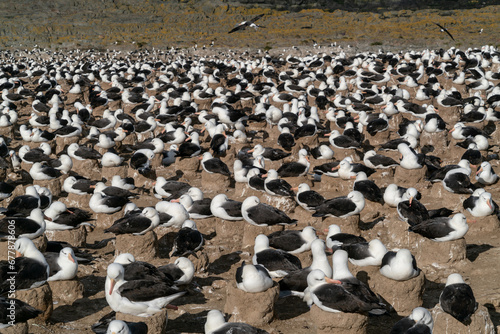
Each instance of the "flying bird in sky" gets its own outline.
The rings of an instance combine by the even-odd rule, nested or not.
[[[248,21],[244,21],[239,24],[234,28],[230,31],[229,30],[228,34],[241,30],[245,30],[247,27],[251,27],[256,29],[259,28],[266,28],[262,26],[260,26],[254,23],[255,22],[265,15],[266,14],[261,14],[257,16]]]
[[[451,33],[445,28],[439,24],[437,23],[433,23],[435,24],[440,28],[442,32],[446,32],[450,37],[451,39],[455,41],[455,40]]]

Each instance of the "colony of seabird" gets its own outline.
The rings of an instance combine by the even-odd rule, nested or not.
[[[54,280],[82,279],[78,267],[106,261],[100,293],[107,310],[149,318],[166,308],[199,313],[182,305],[199,303],[199,293],[209,300],[211,288],[196,279],[212,275],[199,265],[201,253],[213,263],[214,244],[221,256],[235,250],[242,260],[225,266],[222,279],[249,294],[265,291],[278,282],[281,298],[290,298],[290,303],[315,305],[325,312],[387,315],[394,333],[406,333],[410,328],[432,333],[433,319],[427,308],[417,307],[398,322],[388,316],[394,311],[382,296],[350,272],[366,266],[381,268],[379,273],[397,284],[427,273],[428,267],[418,265],[418,244],[398,250],[387,236],[445,243],[465,238],[471,225],[498,218],[497,191],[500,54],[492,45],[474,49],[445,49],[401,52],[351,53],[340,48],[305,49],[295,48],[274,53],[226,50],[202,55],[179,49],[143,51],[83,51],[55,52],[47,50],[3,51],[0,55],[0,153],[2,214],[0,234],[4,244],[9,235],[15,235],[17,289],[32,289]],[[131,254],[97,254],[90,260],[80,257],[86,247],[63,246],[51,254],[42,254],[34,244],[48,232],[86,229],[93,240],[124,236],[138,239],[152,232],[160,238],[173,231],[169,253],[151,263],[136,261]],[[469,283],[470,272],[450,273],[442,273],[443,292],[434,304],[467,326],[478,306]],[[227,322],[220,310],[211,310],[202,303],[195,308],[206,310],[205,333],[258,330],[244,323]],[[15,301],[20,323],[40,314],[25,301],[1,297],[0,328],[9,326],[4,307]],[[94,331],[120,332],[126,328],[135,333],[145,333],[145,325],[110,319],[94,326]],[[370,233],[377,220],[356,234],[341,233],[376,218],[394,223],[378,233]],[[216,234],[221,225],[238,223],[233,241]],[[6,294],[9,262],[0,262],[1,293]],[[235,27],[230,33],[256,25],[260,15]],[[254,232],[251,246],[240,242],[248,229]],[[395,226],[407,226],[397,234]],[[443,262],[432,270],[442,270]],[[114,217],[109,223],[102,217]]]

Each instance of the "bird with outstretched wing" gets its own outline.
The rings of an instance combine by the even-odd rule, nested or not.
[[[265,15],[266,14],[261,14],[257,16],[248,21],[244,21],[239,24],[234,28],[230,31],[229,30],[228,34],[241,30],[245,30],[248,27],[252,27],[256,29],[259,28],[265,28],[262,26],[257,25],[254,23]]]
[[[451,39],[455,41],[455,40],[451,33],[445,28],[439,24],[437,23],[433,23],[436,24],[441,30],[441,31],[445,32],[449,35]]]

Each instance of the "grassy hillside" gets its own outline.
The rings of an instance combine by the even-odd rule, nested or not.
[[[219,0],[205,1],[116,0],[112,1],[72,0],[40,1],[20,0],[13,3],[0,2],[0,17],[3,24],[0,30],[0,47],[31,47],[35,45],[53,48],[93,47],[97,48],[122,47],[127,48],[150,47],[186,47],[208,45],[213,39],[216,47],[231,47],[276,48],[280,46],[299,45],[310,45],[315,41],[321,44],[339,43],[355,46],[371,46],[385,48],[407,46],[434,47],[448,47],[452,45],[463,47],[487,44],[500,45],[500,26],[498,22],[500,6],[490,6],[478,9],[446,10],[429,9],[414,11],[406,10],[392,11],[362,12],[338,10],[330,11],[316,9],[280,10],[264,7],[236,5]],[[261,13],[267,14],[258,23],[266,27],[257,31],[249,30],[228,35],[228,31],[238,23]],[[456,43],[436,27],[433,22],[446,26],[455,37]]]

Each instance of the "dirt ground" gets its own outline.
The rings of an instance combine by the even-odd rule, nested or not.
[[[235,271],[242,261],[250,262],[253,254],[253,246],[244,244],[241,224],[234,223],[232,234],[218,235],[220,224],[233,224],[213,218],[197,221],[198,227],[205,237],[205,245],[197,254],[198,258],[190,257],[198,268],[188,294],[176,300],[177,311],[168,310],[168,333],[203,333],[206,313],[211,309],[224,310],[227,283],[234,280]],[[419,266],[426,276],[423,306],[430,309],[436,305],[447,276],[453,272],[459,272],[471,286],[478,302],[487,307],[495,326],[500,326],[500,287],[498,257],[500,252],[499,223],[495,216],[476,218],[465,237],[466,245],[466,259]],[[79,266],[78,279],[84,286],[84,296],[70,305],[55,304],[52,316],[47,323],[32,323],[29,333],[92,333],[90,327],[111,310],[105,299],[104,286],[107,265],[112,262],[115,254],[115,241],[112,235],[104,233],[102,226],[88,233],[87,245],[81,248],[93,255],[94,260],[91,264]],[[380,204],[367,202],[365,209],[361,213],[358,227],[363,236],[369,240],[377,237],[384,241],[388,249],[397,248],[410,232],[400,230],[396,233],[391,232],[391,226],[401,226],[396,209]],[[417,173],[394,170],[379,170],[371,178],[381,187],[388,185],[403,173],[405,185],[414,185],[422,194],[422,202],[429,208],[448,207],[466,214],[461,204],[467,195],[450,194],[439,184],[433,185],[426,181],[415,182],[418,177]],[[199,166],[196,171],[185,168],[195,162],[179,161],[168,167],[156,165],[156,175],[168,177],[180,176],[179,180],[201,188],[208,198],[224,191],[229,198],[241,201],[252,193],[246,190],[246,186],[229,182],[227,188],[217,186],[218,179],[203,178]],[[261,327],[272,333],[315,333],[308,306],[296,297],[278,300],[275,306],[275,318],[269,325]],[[312,188],[328,198],[345,195],[352,189],[352,180],[335,179],[323,176],[321,182],[313,181],[309,175],[288,180],[294,187],[303,182],[312,184]],[[455,146],[456,141],[449,135],[438,134],[422,140],[432,142],[444,164],[457,163],[464,150]],[[299,220],[294,229],[299,229],[312,224],[319,230],[333,223],[344,224],[342,220],[331,218],[312,218],[310,214],[298,206],[288,211],[290,216]],[[174,261],[168,257],[175,230],[168,228],[158,228],[156,232],[158,240],[158,257],[149,262],[155,265],[162,265]],[[392,314],[369,318],[368,333],[386,333],[401,316]],[[265,131],[270,136],[265,139],[255,139],[251,146],[261,142],[266,146],[277,147],[276,141],[279,131],[264,123],[250,123],[249,130]],[[395,116],[387,133],[373,137],[366,135],[369,144],[376,147],[381,141],[398,137],[396,133],[399,116]],[[439,112],[450,128],[458,119],[457,109],[439,107]],[[141,206],[150,205],[158,200],[144,191],[134,202]],[[232,162],[236,153],[243,145],[233,143],[224,159],[232,171]],[[339,159],[350,154],[359,162],[360,154],[353,150],[343,152],[335,149],[335,158]],[[500,204],[500,189],[498,184],[485,187]],[[28,104],[20,110],[20,123],[32,112]],[[301,142],[310,146],[327,140],[315,138]],[[449,88],[452,80],[442,75],[439,79],[444,87]],[[276,199],[262,193],[261,201],[276,204]],[[497,128],[489,144],[498,143],[500,132]],[[278,167],[282,162],[266,162],[266,169]],[[297,159],[298,144],[291,155],[285,162]],[[311,159],[311,169],[327,161]],[[54,199],[69,202],[69,197],[56,195]],[[500,171],[498,160],[492,160],[493,169]],[[84,196],[80,202],[82,208],[89,208]],[[303,255],[303,266],[307,266],[310,259]],[[464,96],[469,96],[462,86],[457,86]],[[118,213],[107,219],[111,222],[122,214]],[[416,246],[411,251],[415,254],[423,251]],[[428,241],[426,253],[435,245]],[[494,147],[488,154],[498,153],[498,147]],[[357,269],[350,265],[352,271],[357,272],[366,268]],[[65,291],[53,291],[55,297]],[[1,205],[7,207],[9,200],[5,200]],[[414,96],[415,90],[408,88],[409,92]],[[374,111],[379,112],[381,107],[376,106]],[[14,141],[12,145],[16,146],[21,142]],[[396,153],[386,153],[396,158]],[[290,48],[284,53],[295,52]],[[132,106],[126,106],[125,111],[130,110]],[[204,148],[209,145],[202,140]],[[73,106],[68,104],[70,111]]]

